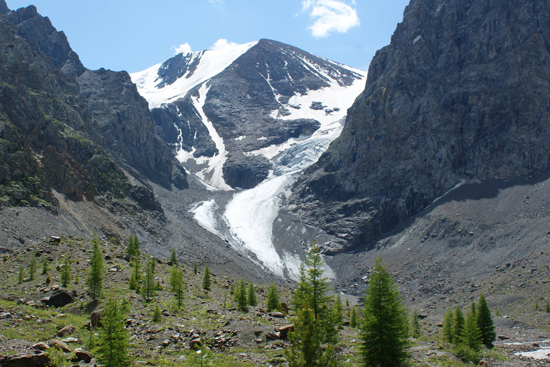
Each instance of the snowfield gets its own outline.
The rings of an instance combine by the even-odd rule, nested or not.
[[[195,72],[191,75],[186,74],[175,82],[162,88],[156,87],[159,82],[158,73],[163,63],[157,64],[143,71],[134,73],[130,75],[132,80],[137,86],[140,93],[149,103],[149,109],[158,107],[165,103],[169,103],[185,96],[190,89],[206,81],[224,70],[249,49],[259,42],[257,41],[239,45],[229,44],[224,48],[216,50],[209,50],[197,52],[191,52],[184,56],[190,57],[189,64],[192,64],[198,58],[200,63]]]

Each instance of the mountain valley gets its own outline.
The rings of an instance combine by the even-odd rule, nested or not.
[[[138,73],[86,69],[66,38],[33,6],[12,11],[0,0],[0,268],[0,345],[11,346],[13,329],[21,328],[29,339],[33,313],[44,312],[45,329],[62,326],[64,316],[40,305],[42,294],[60,282],[58,274],[18,283],[16,270],[29,267],[33,256],[61,268],[61,257],[70,256],[81,281],[68,286],[77,302],[59,311],[84,324],[93,310],[101,307],[86,294],[84,282],[91,239],[97,235],[109,264],[107,294],[129,297],[132,307],[130,326],[136,342],[134,360],[155,365],[178,365],[180,356],[197,366],[190,342],[203,330],[211,340],[227,337],[229,348],[212,348],[212,359],[229,357],[238,365],[286,365],[282,352],[289,345],[286,339],[265,337],[296,320],[290,296],[312,243],[320,246],[332,292],[353,305],[362,305],[376,259],[381,257],[395,280],[407,308],[420,311],[423,335],[412,345],[413,366],[463,365],[439,339],[443,315],[450,306],[464,308],[484,294],[494,315],[498,338],[496,351],[483,359],[491,366],[541,366],[549,363],[547,353],[537,360],[514,353],[548,351],[548,340],[550,261],[549,109],[546,96],[550,93],[550,3],[540,0],[503,1],[411,0],[388,46],[376,52],[367,73],[267,38],[241,45],[226,43],[210,50],[182,53]],[[127,289],[133,265],[124,248],[131,234],[138,235],[144,264],[152,256],[158,264],[159,301],[153,302]],[[174,310],[168,284],[170,251],[174,250],[188,280],[188,310]],[[235,310],[227,292],[240,277],[261,289],[261,303],[245,315]],[[339,356],[359,366],[359,331],[343,324]],[[266,288],[275,281],[289,310],[280,318],[265,312]],[[209,266],[215,281],[212,293],[201,292],[200,279],[188,269]],[[163,307],[165,319],[157,326],[149,320],[155,304]],[[13,352],[0,348],[0,366],[12,353],[33,348],[29,341]],[[89,333],[78,324],[79,347]],[[41,341],[55,337],[40,334]]]

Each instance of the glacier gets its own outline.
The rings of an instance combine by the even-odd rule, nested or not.
[[[276,120],[314,119],[320,122],[320,128],[310,135],[302,135],[279,144],[269,146],[256,150],[243,152],[248,156],[262,156],[269,160],[271,167],[267,178],[252,189],[236,191],[224,182],[222,169],[226,159],[226,144],[206,115],[203,108],[209,88],[209,79],[221,71],[258,42],[253,42],[242,45],[234,45],[226,55],[216,54],[212,51],[204,51],[192,57],[202,57],[201,63],[190,78],[183,77],[168,86],[157,88],[155,76],[161,64],[131,76],[140,92],[148,101],[151,108],[164,104],[184,96],[192,87],[199,86],[198,95],[190,97],[219,152],[212,157],[193,158],[193,151],[189,152],[182,149],[181,144],[177,145],[176,156],[182,163],[192,158],[203,168],[195,174],[209,191],[210,195],[207,199],[195,203],[189,210],[197,222],[204,228],[224,240],[234,248],[278,276],[297,279],[301,262],[299,254],[276,248],[273,239],[273,226],[284,198],[291,194],[290,188],[302,171],[317,161],[333,140],[339,136],[343,128],[348,109],[364,88],[367,72],[341,65],[361,76],[350,85],[345,86],[324,69],[305,59],[299,59],[307,69],[327,82],[331,86],[295,94],[287,100],[290,107],[283,115],[276,109],[269,115]],[[276,99],[280,97],[272,85],[269,74],[265,81],[270,84]],[[247,136],[237,136],[234,141],[244,140]],[[331,270],[327,267],[326,274],[331,275]],[[213,56],[220,58],[214,63]],[[315,104],[323,108],[312,108]]]

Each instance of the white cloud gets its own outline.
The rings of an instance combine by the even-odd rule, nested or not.
[[[223,0],[207,0],[211,3],[214,4],[223,2]]]
[[[230,42],[225,39],[220,39],[214,43],[209,49],[212,51],[216,51],[225,49],[231,47],[238,46],[238,44],[231,42]]]
[[[180,44],[179,46],[173,46],[172,49],[174,49],[176,55],[180,53],[186,54],[192,52],[192,49],[188,42],[184,44]]]
[[[353,0],[350,6],[343,1],[335,0],[302,0],[302,7],[303,11],[309,12],[310,18],[315,20],[312,26],[309,27],[314,37],[328,37],[332,32],[345,33],[350,29],[354,27],[360,26],[360,21],[354,6],[357,4]]]

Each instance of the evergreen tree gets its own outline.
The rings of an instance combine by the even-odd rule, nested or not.
[[[132,290],[136,290],[136,289],[138,286],[138,284],[136,280],[135,275],[132,269],[132,272],[130,276],[129,283],[129,289]]]
[[[453,312],[451,308],[450,306],[445,314],[442,325],[442,330],[443,338],[445,342],[452,343],[454,342],[453,337]]]
[[[291,345],[285,354],[290,366],[334,366],[337,362],[333,347],[336,342],[337,331],[334,314],[329,307],[329,302],[333,299],[327,295],[328,289],[328,278],[323,277],[324,263],[318,247],[314,243],[308,253],[306,260],[307,269],[301,264],[300,271],[300,278],[294,293],[293,302],[297,311],[297,319],[295,323],[295,331],[289,334]]]
[[[300,309],[306,301],[307,294],[309,293],[309,288],[305,266],[305,263],[301,263],[299,273],[300,271],[299,280],[293,292],[292,302],[295,308],[296,309]]]
[[[43,264],[42,271],[42,275],[47,275],[49,270],[49,262],[47,258],[46,257],[43,259],[42,266]]]
[[[196,261],[194,261],[193,268],[193,272],[196,276],[198,273],[198,265]]]
[[[339,293],[338,293],[334,302],[332,309],[332,315],[334,324],[337,326],[341,325],[343,321],[343,315],[341,298]]]
[[[24,279],[24,268],[21,266],[19,269],[18,280],[18,284],[22,284],[22,283]]]
[[[161,311],[158,304],[155,307],[152,318],[152,322],[157,323],[159,323],[161,320]]]
[[[416,309],[414,309],[413,312],[411,319],[411,335],[413,338],[417,338],[420,337],[420,329],[418,313]]]
[[[30,281],[33,281],[35,276],[37,266],[37,262],[34,254],[33,253],[31,260],[29,268],[29,277]]]
[[[550,313],[550,302],[547,301],[546,304],[545,309],[546,313]]]
[[[178,264],[178,262],[176,252],[174,248],[172,248],[170,260],[172,264],[172,266],[177,266]]]
[[[248,305],[253,306],[257,306],[258,302],[257,303],[257,298],[253,283],[249,283],[247,301]]]
[[[99,240],[94,233],[94,238],[92,241],[92,256],[90,264],[90,270],[87,282],[89,292],[91,296],[94,301],[101,297],[103,280],[104,275],[103,262],[103,255],[99,247]]]
[[[182,306],[184,297],[185,286],[183,278],[183,272],[177,266],[173,266],[171,271],[170,283],[171,289],[177,301],[178,307],[179,308]]]
[[[352,328],[356,328],[358,323],[357,320],[357,316],[356,307],[354,306],[352,306],[350,313],[350,321],[349,326]]]
[[[65,257],[64,263],[62,268],[61,269],[61,273],[60,277],[62,287],[67,287],[71,280],[71,272],[69,258]]]
[[[154,268],[155,260],[151,257],[147,263],[146,268],[146,273],[144,278],[143,291],[143,295],[147,302],[149,300],[154,296],[157,286],[154,277]]]
[[[125,316],[115,300],[110,298],[103,309],[101,321],[102,325],[98,332],[99,334],[96,351],[98,361],[106,367],[121,367],[130,366],[130,361],[127,352],[129,345],[129,339],[128,334],[124,327],[124,322]]]
[[[202,283],[202,287],[206,292],[211,291],[211,278],[208,266],[205,266]]]
[[[297,313],[294,332],[289,332],[289,339],[292,345],[284,351],[285,357],[289,363],[289,367],[332,367],[338,365],[335,352],[331,343],[325,344],[322,342],[326,335],[325,327],[319,318],[315,317],[313,309],[309,306],[307,298],[302,304]]]
[[[272,311],[278,309],[280,304],[280,299],[278,293],[278,289],[277,285],[273,282],[270,286],[268,290],[266,302],[266,304],[268,311]]]
[[[476,308],[473,302],[466,316],[462,336],[462,344],[466,346],[472,350],[478,352],[480,349],[482,342],[482,335],[477,323]]]
[[[135,256],[132,262],[132,275],[131,273],[129,288],[137,293],[140,293],[141,289],[140,284],[142,280],[142,279],[140,256]]]
[[[458,306],[455,310],[452,325],[452,340],[455,345],[461,344],[463,336],[463,332],[465,321],[462,311]]]
[[[332,297],[328,296],[329,286],[327,277],[323,277],[324,267],[324,262],[319,249],[314,243],[308,253],[306,260],[307,269],[302,265],[300,268],[300,278],[294,293],[294,297],[293,302],[297,310],[302,308],[306,302],[313,311],[315,319],[318,319],[321,323],[325,332],[325,339],[321,342],[334,342],[338,331],[337,331],[334,319],[331,314],[328,304],[332,301]]]
[[[130,234],[130,236],[127,243],[127,254],[131,257],[139,257],[140,255],[140,246],[138,237],[134,234]]]
[[[481,333],[482,339],[482,343],[488,348],[493,348],[493,343],[496,339],[495,327],[492,319],[491,312],[489,308],[486,300],[483,294],[481,294],[478,303],[477,311],[476,315],[477,323]]]
[[[381,258],[377,258],[366,295],[364,307],[364,319],[362,331],[362,357],[364,365],[386,367],[400,366],[408,357],[406,350],[408,346],[408,323],[406,311],[393,279],[384,266]]]
[[[234,295],[234,299],[240,311],[244,311],[243,312],[247,310],[247,296],[245,280],[242,277],[239,282],[235,288]]]

